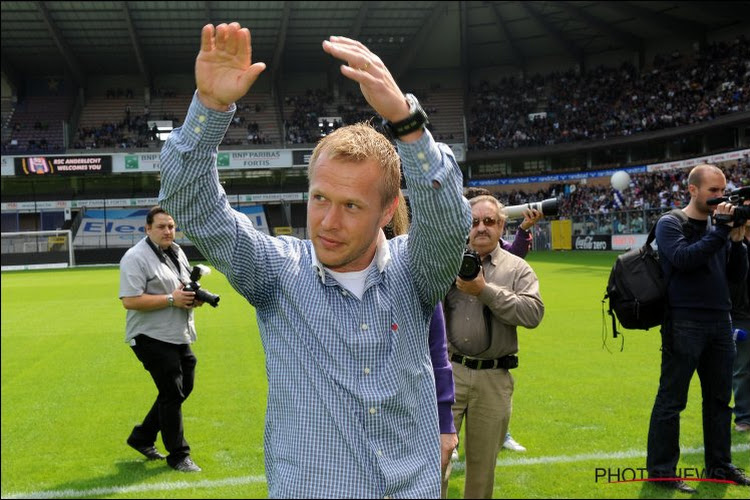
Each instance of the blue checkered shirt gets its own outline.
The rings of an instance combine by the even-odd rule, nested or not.
[[[456,276],[471,218],[470,209],[462,194],[461,174],[449,147],[435,143],[428,131],[418,142],[398,144],[413,210],[410,234],[386,241],[382,236],[360,300],[345,290],[316,259],[311,241],[283,236],[274,238],[254,229],[247,216],[232,209],[219,182],[216,164],[217,150],[236,108],[224,113],[206,109],[195,95],[183,126],[174,130],[162,149],[160,204],[171,214],[202,253],[255,308],[266,359],[268,394],[264,449],[270,498],[440,497],[440,445],[434,381],[428,346],[428,325],[436,303],[443,297]]]

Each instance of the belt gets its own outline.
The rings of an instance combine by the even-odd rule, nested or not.
[[[518,357],[515,355],[507,355],[500,358],[486,360],[466,357],[455,353],[451,357],[451,361],[458,363],[472,369],[495,369],[499,368],[508,369],[513,369],[518,367]]]

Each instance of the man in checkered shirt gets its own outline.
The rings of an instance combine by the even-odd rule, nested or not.
[[[323,51],[348,63],[340,68],[343,75],[359,83],[365,99],[395,130],[397,149],[367,123],[344,127],[325,137],[314,150],[309,164],[308,240],[269,236],[254,229],[248,217],[230,208],[215,166],[217,150],[236,109],[235,102],[245,94],[265,68],[265,63],[252,63],[249,30],[233,23],[203,27],[201,49],[196,61],[197,89],[183,126],[173,131],[162,151],[160,201],[202,253],[255,308],[265,355],[269,386],[264,444],[270,498],[438,497],[440,493],[440,445],[434,381],[428,346],[428,325],[435,306],[455,280],[470,223],[470,210],[462,192],[461,172],[449,147],[435,142],[419,117],[421,109],[413,96],[403,94],[382,61],[359,42],[337,36],[323,42]],[[401,163],[407,181],[413,217],[409,233],[387,241],[382,230],[397,208]]]

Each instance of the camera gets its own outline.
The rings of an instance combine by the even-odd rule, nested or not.
[[[504,211],[508,219],[515,219],[523,217],[523,212],[527,209],[535,209],[541,212],[545,216],[553,216],[558,214],[559,206],[559,198],[551,198],[538,202],[531,202],[523,204],[505,207]]]
[[[717,214],[713,216],[714,223],[723,223],[732,222],[734,228],[743,225],[750,217],[750,206],[743,205],[743,202],[750,200],[750,187],[742,187],[731,192],[729,196],[709,199],[705,202],[710,206],[716,205],[723,202],[727,202],[734,205],[734,209],[733,214]]]
[[[213,294],[206,290],[202,289],[198,280],[203,276],[210,274],[211,270],[206,266],[199,264],[193,267],[190,276],[190,283],[184,286],[183,291],[191,291],[195,292],[195,299],[210,304],[213,308],[217,307],[221,296]]]
[[[468,248],[464,252],[458,273],[458,277],[465,281],[470,281],[476,278],[481,268],[481,259],[478,253]]]

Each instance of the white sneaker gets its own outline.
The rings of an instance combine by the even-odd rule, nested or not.
[[[459,455],[457,449],[458,448],[454,448],[451,455],[451,461],[459,461]]]
[[[503,444],[503,448],[508,449],[512,451],[519,452],[526,452],[527,449],[514,440],[511,436],[507,436]]]

